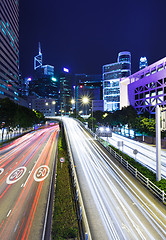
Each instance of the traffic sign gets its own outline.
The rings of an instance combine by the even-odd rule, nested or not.
[[[135,156],[138,152],[138,150],[136,149],[135,150],[134,148],[133,153]]]
[[[65,162],[65,158],[60,158],[60,162],[62,163]]]

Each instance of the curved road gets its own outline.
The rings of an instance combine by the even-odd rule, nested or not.
[[[55,161],[57,145],[58,130],[58,126],[54,126],[29,133],[7,145],[0,148],[0,239],[3,240],[14,239],[12,240],[21,239],[42,239],[45,227],[45,218],[52,171]]]
[[[75,120],[63,117],[64,125],[67,131],[69,142],[74,159],[76,169],[86,211],[91,232],[92,239],[97,240],[117,239],[122,240],[122,239],[129,240],[145,239],[154,240],[166,239],[166,208],[156,199],[138,182],[105,151]]]

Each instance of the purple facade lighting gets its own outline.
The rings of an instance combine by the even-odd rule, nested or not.
[[[152,114],[156,113],[155,112],[156,105],[161,105],[159,106],[165,107],[166,105],[166,57],[149,66],[139,71],[132,75],[127,78],[121,80],[122,83],[126,81],[128,81],[128,96],[129,104],[131,105],[140,113],[147,111]]]

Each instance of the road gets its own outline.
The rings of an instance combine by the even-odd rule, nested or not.
[[[123,147],[124,148],[120,147],[120,150],[132,157],[138,161],[142,164],[150,169],[155,172],[156,170],[156,148],[147,144],[129,139],[120,135],[113,133],[112,132],[112,137],[104,138],[103,139],[107,141],[112,145],[117,148],[118,148],[118,144],[117,146],[118,141],[123,141]],[[166,153],[163,149],[161,152],[161,173],[162,177],[166,178]],[[139,152],[135,155],[134,155],[133,151],[135,149]]]
[[[0,148],[0,239],[3,240],[30,239],[37,240],[42,238],[46,224],[47,206],[51,177],[56,155],[58,131],[58,126],[53,126],[53,127],[41,129],[27,134],[20,138],[5,146]]]
[[[66,128],[72,153],[74,158],[74,162],[83,199],[86,211],[92,238],[95,240],[108,239],[112,240],[116,239],[123,240],[135,240],[139,239],[154,240],[166,239],[166,208],[145,188],[119,164],[92,138],[75,120],[63,117],[64,127]]]

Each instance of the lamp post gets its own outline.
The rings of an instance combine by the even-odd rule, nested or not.
[[[74,95],[75,107],[76,119],[77,117],[77,104],[76,91],[76,86],[74,84],[73,88],[74,90]]]
[[[72,113],[74,109],[73,105],[74,107],[75,104],[75,99],[73,99],[71,100],[72,108]]]
[[[92,101],[92,133],[93,131],[93,99]]]
[[[160,108],[157,104],[156,109],[156,180],[159,181],[161,180],[161,135],[160,120]]]
[[[89,98],[85,96],[82,98],[83,105],[84,103],[86,106],[86,116],[87,114],[87,105],[89,102]]]

